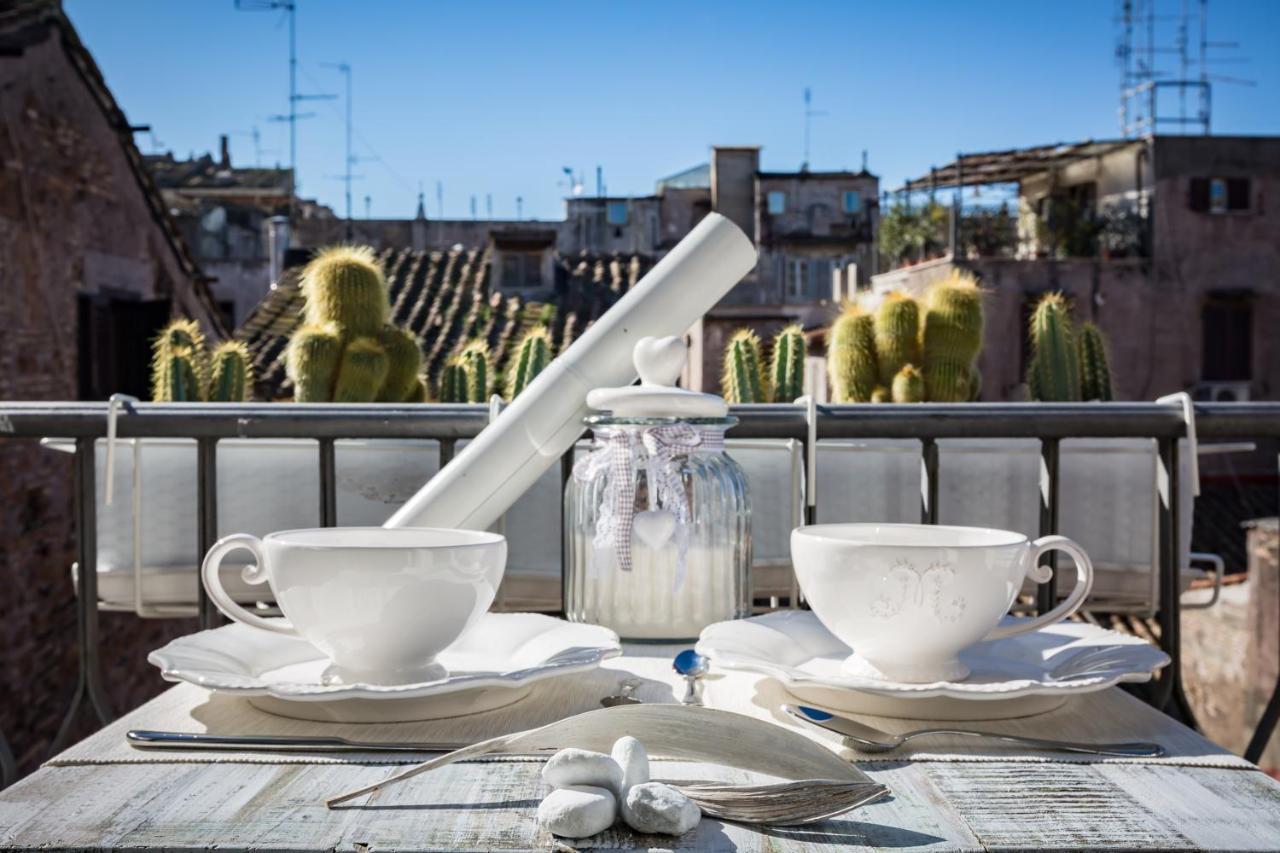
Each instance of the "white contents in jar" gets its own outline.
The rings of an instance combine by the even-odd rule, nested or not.
[[[674,540],[654,550],[637,538],[633,538],[631,572],[621,571],[613,546],[595,547],[589,538],[579,533],[577,547],[591,555],[591,565],[583,580],[582,610],[590,621],[609,627],[625,639],[664,640],[693,640],[707,625],[735,618],[739,591],[735,588],[736,556],[732,548],[688,547],[682,580],[679,584],[679,549]]]

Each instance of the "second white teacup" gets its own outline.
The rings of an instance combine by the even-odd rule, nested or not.
[[[202,580],[211,598],[229,618],[255,627],[304,638],[333,661],[325,677],[346,683],[401,684],[435,680],[447,674],[435,658],[490,608],[504,572],[507,548],[504,536],[488,532],[429,528],[347,528],[303,529],[271,533],[261,539],[242,533],[220,539],[203,559]],[[248,583],[268,582],[285,619],[266,619],[238,605],[221,586],[218,569],[225,555],[240,548],[252,552],[257,562],[243,570]]]
[[[904,682],[925,683],[966,678],[969,670],[958,658],[960,652],[975,643],[1033,631],[1066,618],[1081,606],[1092,585],[1093,568],[1084,550],[1064,536],[1046,536],[1031,542],[1021,533],[994,529],[932,525],[855,523],[814,525],[795,529],[790,540],[793,563],[804,597],[821,622],[855,652],[844,664],[849,672]],[[1052,578],[1052,569],[1037,564],[1042,553],[1056,549],[1068,553],[1076,565],[1076,584],[1067,598],[1048,614],[1000,625],[1028,574],[1040,584]]]

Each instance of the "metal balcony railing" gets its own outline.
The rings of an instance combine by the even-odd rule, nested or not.
[[[920,446],[920,520],[938,524],[939,446],[941,439],[1036,439],[1040,445],[1039,535],[1058,532],[1061,441],[1065,439],[1154,439],[1159,459],[1158,553],[1159,597],[1156,618],[1160,629],[1159,644],[1173,659],[1145,696],[1151,704],[1193,723],[1181,685],[1178,531],[1179,440],[1188,437],[1187,411],[1178,403],[823,405],[745,405],[732,409],[739,421],[730,438],[791,439],[801,443],[811,476],[816,463],[817,443],[825,439],[916,439]],[[151,404],[126,404],[115,422],[117,438],[184,438],[196,440],[198,541],[192,543],[197,560],[217,540],[217,457],[219,440],[234,438],[284,438],[316,440],[319,478],[319,523],[336,525],[335,441],[343,439],[437,439],[441,466],[452,458],[458,441],[476,436],[490,421],[490,407],[480,405]],[[78,600],[80,673],[76,691],[54,747],[62,743],[85,700],[104,724],[112,718],[99,673],[98,648],[94,441],[108,436],[108,403],[0,403],[0,439],[58,437],[74,439],[75,514],[80,585]],[[1280,403],[1197,404],[1193,425],[1200,439],[1280,440]],[[1246,754],[1253,761],[1260,756],[1280,716],[1280,685],[1278,681]],[[811,524],[817,517],[817,495],[812,476],[806,478],[804,521]],[[1043,612],[1057,602],[1056,581],[1052,579],[1038,590],[1037,608]],[[199,609],[202,626],[218,624],[218,613],[200,589]],[[561,483],[572,473],[572,450],[561,459]]]

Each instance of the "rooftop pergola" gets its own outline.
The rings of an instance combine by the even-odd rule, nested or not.
[[[942,167],[931,169],[929,173],[918,178],[909,180],[894,191],[913,191],[956,187],[1016,183],[1027,177],[1061,168],[1075,162],[1104,155],[1129,146],[1142,144],[1141,140],[1125,139],[1111,139],[1052,144],[1020,149],[959,155],[955,161]]]

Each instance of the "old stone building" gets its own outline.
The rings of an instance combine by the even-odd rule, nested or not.
[[[174,226],[132,140],[131,127],[108,90],[95,63],[57,3],[9,2],[0,7],[0,292],[0,400],[103,399],[115,391],[146,396],[149,338],[173,313],[195,317],[214,335],[225,333],[203,279]],[[74,599],[69,569],[73,560],[72,473],[68,459],[29,442],[0,441],[0,674],[5,684],[0,726],[9,736],[23,768],[30,769],[42,759],[67,705],[76,672]],[[103,621],[104,665],[112,672],[107,682],[117,707],[138,700],[139,689],[157,691],[162,685],[134,661],[186,625],[149,623],[119,633],[113,616]]]
[[[1280,321],[1280,217],[1273,208],[1280,191],[1280,137],[1158,136],[1146,139],[1094,141],[961,157],[958,161],[910,183],[912,189],[1017,185],[1016,232],[1003,244],[974,243],[959,229],[960,245],[943,258],[872,277],[872,297],[896,288],[918,292],[956,266],[973,272],[987,291],[987,323],[980,365],[984,379],[983,400],[1022,399],[1028,311],[1042,293],[1056,290],[1068,294],[1078,318],[1095,320],[1109,337],[1117,394],[1123,399],[1149,399],[1186,389],[1202,400],[1273,399],[1280,391],[1280,344],[1270,332]]]
[[[757,243],[761,263],[690,332],[692,352],[686,383],[707,390],[718,389],[721,352],[729,335],[740,326],[753,327],[765,336],[794,321],[812,329],[828,323],[842,298],[875,272],[875,240],[879,189],[878,178],[867,171],[832,171],[762,172],[759,147],[715,146],[710,161],[658,181],[652,196],[570,196],[563,220],[445,220],[428,218],[421,200],[415,218],[344,221],[318,205],[302,211],[292,222],[291,246],[310,249],[349,239],[382,250],[410,249],[420,251],[486,250],[490,285],[495,293],[558,304],[564,291],[564,269],[608,257],[627,265],[637,258],[646,268],[668,251],[712,209],[729,217]]]

